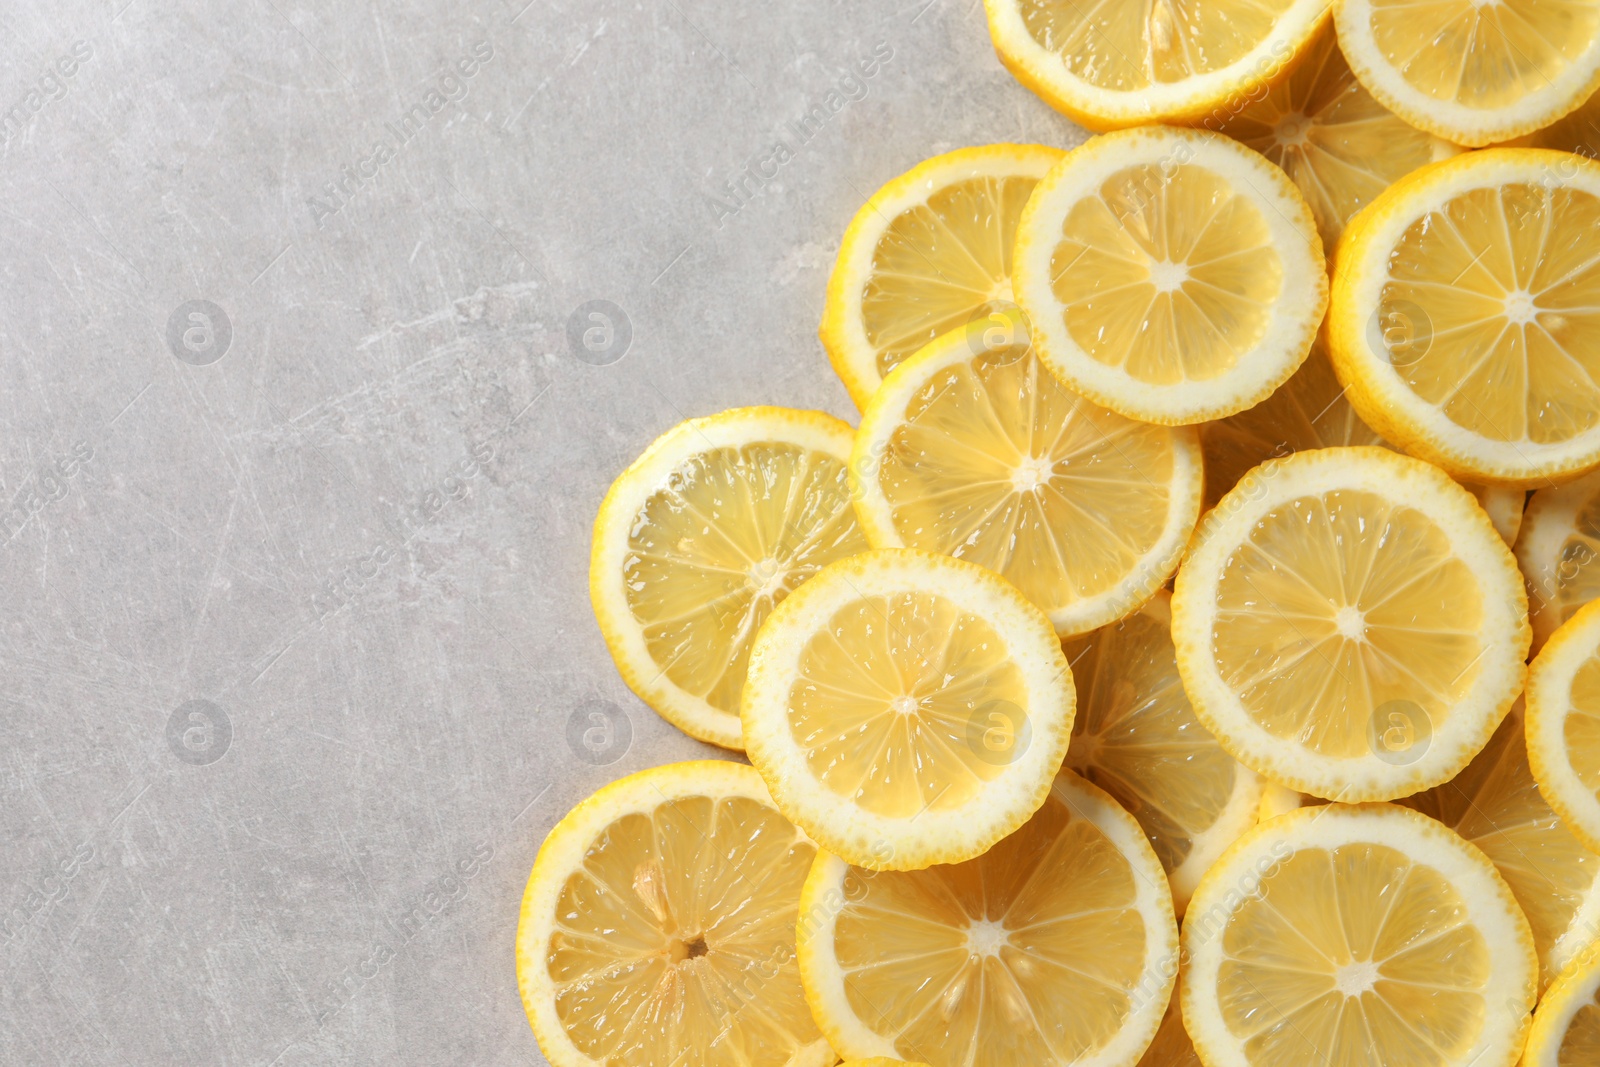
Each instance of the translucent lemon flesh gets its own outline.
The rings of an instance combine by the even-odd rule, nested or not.
[[[1374,321],[1381,328],[1389,360],[1405,385],[1463,429],[1497,442],[1561,443],[1593,428],[1600,419],[1600,261],[1593,253],[1593,234],[1600,225],[1600,198],[1575,189],[1512,184],[1464,192],[1410,224],[1391,253]]]
[[[1384,444],[1380,437],[1362,421],[1348,401],[1319,339],[1298,371],[1264,401],[1235,415],[1204,424],[1201,429],[1206,473],[1206,506],[1214,505],[1246,472],[1268,459],[1312,448]]]
[[[666,802],[647,814],[625,815],[608,827],[562,886],[546,960],[561,1024],[577,1049],[608,1067],[628,1065],[739,1067],[753,1062],[780,1063],[820,1037],[805,1002],[793,949],[799,894],[815,852],[775,810],[752,799],[699,797]]]
[[[1600,1003],[1592,1001],[1578,1008],[1573,1016],[1563,1037],[1557,1056],[1557,1063],[1565,1067],[1581,1067],[1600,1062]]]
[[[1571,64],[1581,59],[1600,27],[1600,8],[1588,3],[1549,3],[1542,0],[1371,0],[1371,26],[1375,43],[1384,58],[1410,86],[1433,99],[1485,110],[1508,107],[1549,88]]]
[[[1521,713],[1508,715],[1481,753],[1454,780],[1399,802],[1434,817],[1483,850],[1504,877],[1529,920],[1542,966],[1542,982],[1551,981],[1588,937],[1584,931],[1575,931],[1575,943],[1556,944],[1568,934],[1576,915],[1592,893],[1600,861],[1569,832],[1541,796],[1529,768]]]
[[[1562,543],[1559,557],[1548,579],[1553,590],[1538,589],[1542,611],[1555,611],[1556,618],[1547,622],[1552,629],[1568,620],[1590,601],[1600,597],[1600,568],[1594,565],[1600,558],[1600,493],[1577,508],[1571,529]]]
[[[875,873],[853,868],[845,875],[844,904],[833,933],[834,950],[853,1013],[892,1040],[899,1055],[936,1064],[1065,1064],[1092,1053],[1116,1035],[1129,1011],[1141,976],[1149,933],[1136,904],[1135,874],[1111,840],[1054,794],[1025,826],[976,860],[914,872]]]
[[[1489,949],[1481,933],[1467,921],[1467,903],[1442,873],[1382,844],[1358,843],[1295,851],[1266,874],[1258,894],[1245,897],[1225,929],[1217,985],[1221,1018],[1254,1065],[1324,1064],[1433,1064],[1457,1061],[1472,1048],[1490,1011],[1501,1010],[1493,991]]]
[[[988,622],[934,593],[865,597],[842,607],[800,652],[799,673],[788,698],[788,725],[817,782],[868,811],[887,818],[909,819],[924,811],[941,812],[964,806],[990,781],[1000,776],[1027,745],[1027,684],[1001,637]]]
[[[705,451],[686,460],[663,488],[648,497],[630,531],[624,574],[628,607],[641,625],[653,661],[679,687],[736,716],[753,636],[774,605],[823,565],[868,548],[854,520],[843,462],[787,443],[764,443]]]
[[[1111,175],[1095,194],[1072,205],[1051,259],[1052,288],[1073,341],[1099,363],[1119,368],[1140,382],[1157,385],[1214,379],[1227,372],[1266,336],[1275,302],[1285,285],[1284,268],[1260,209],[1217,173],[1193,164],[1137,164]]]
[[[861,313],[866,336],[877,355],[877,370],[882,376],[936,337],[1012,302],[1011,267],[1016,224],[1037,180],[1028,176],[974,178],[945,186],[917,206],[894,217],[878,243],[862,294]]]
[[[1563,723],[1563,736],[1566,758],[1583,786],[1596,796],[1600,796],[1600,658],[1591,656],[1576,670],[1571,687],[1571,704]]]
[[[1078,708],[1066,762],[1078,774],[1109,792],[1140,824],[1169,874],[1188,858],[1196,837],[1211,829],[1233,795],[1240,768],[1197,721],[1177,673],[1176,658],[1168,627],[1147,613],[1135,613],[1119,623],[1063,643],[1078,690]]]
[[[1205,124],[1233,137],[1280,166],[1298,186],[1312,210],[1326,248],[1332,249],[1346,222],[1396,179],[1435,159],[1442,141],[1410,126],[1378,103],[1357,81],[1338,48],[1332,23],[1318,34],[1290,75],[1256,98],[1247,98],[1241,110],[1221,112]]]
[[[1072,75],[1104,90],[1131,91],[1157,84],[1180,82],[1193,76],[1220,70],[1238,61],[1274,32],[1279,17],[1292,6],[1292,0],[1257,0],[1235,3],[1202,2],[1198,0],[1114,0],[1087,4],[1064,0],[1020,0],[1018,5],[1030,35],[1044,49],[1058,55]]]
[[[1471,568],[1453,555],[1447,535],[1419,511],[1361,490],[1342,490],[1287,501],[1264,515],[1224,568],[1217,590],[1217,615],[1212,634],[1215,664],[1254,721],[1272,736],[1295,741],[1324,757],[1359,758],[1375,752],[1370,731],[1376,721],[1407,736],[1383,737],[1388,751],[1404,750],[1425,740],[1478,678],[1481,641],[1477,633],[1485,609]]]
[[[1120,584],[1166,536],[1174,469],[1172,431],[1133,421],[1096,407],[1065,388],[1043,366],[1027,344],[999,348],[939,371],[907,404],[903,423],[894,430],[879,467],[878,484],[889,503],[896,531],[907,545],[948,554],[983,565],[1009,578],[1033,603],[1052,609],[1105,593]]]

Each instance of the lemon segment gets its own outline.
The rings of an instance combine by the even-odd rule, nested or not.
[[[1600,944],[1595,944],[1573,961],[1543,996],[1535,1013],[1521,1067],[1587,1067],[1600,1061]]]
[[[744,734],[750,760],[766,780],[778,807],[824,847],[860,867],[905,870],[971,859],[1022,824],[1045,799],[1070,737],[1075,705],[1071,673],[1049,620],[1011,585],[985,568],[944,556],[910,549],[885,549],[843,560],[820,573],[776,609],[757,637],[742,703]]]
[[[1579,106],[1600,83],[1600,6],[1590,2],[1551,3],[1533,0],[1333,0],[1334,15],[1340,46],[1356,76],[1373,96],[1412,125],[1462,145],[1481,146],[1521,135],[1549,124]]]
[[[603,636],[627,685],[666,719],[698,739],[734,749],[742,747],[738,707],[753,635],[776,603],[825,564],[867,549],[850,501],[846,469],[853,434],[848,425],[821,413],[755,406],[684,422],[657,440],[610,488],[596,519],[590,569],[590,596]]]
[[[1231,136],[1281,167],[1295,182],[1315,216],[1325,249],[1332,250],[1347,221],[1394,181],[1422,165],[1457,154],[1460,147],[1410,125],[1384,107],[1359,84],[1339,50],[1331,22],[1318,32],[1288,74],[1254,95],[1243,98],[1238,107],[1207,117],[1204,126]]]
[[[974,562],[1005,576],[1046,613],[1061,634],[1081,633],[1121,617],[1153,595],[1173,573],[1198,517],[1202,484],[1200,453],[1194,430],[1137,423],[1100,407],[1065,388],[1041,364],[1027,340],[1026,328],[1014,309],[981,330],[952,331],[892,372],[867,409],[852,452],[850,477],[861,525],[874,547],[917,547]]]
[[[1540,650],[1553,633],[1581,608],[1600,595],[1600,474],[1596,471],[1564,485],[1535,490],[1528,502],[1523,531],[1514,549],[1527,584],[1535,651]]]
[[[820,852],[805,886],[798,927],[798,950],[808,1003],[827,1038],[843,1055],[918,1059],[934,1067],[962,1067],[977,1062],[998,1067],[1131,1067],[1152,1041],[1176,978],[1177,929],[1160,865],[1136,822],[1101,790],[1064,771],[1033,818],[978,859],[911,872],[872,872]]]
[[[1171,635],[1170,597],[1163,590],[1137,613],[1085,636],[1068,640],[1062,644],[1078,689],[1077,709],[1065,766],[1106,791],[1137,819],[1166,871],[1180,916],[1201,876],[1237,837],[1255,824],[1263,786],[1259,776],[1233,759],[1199,723],[1179,678]]]
[[[1526,702],[1528,759],[1541,793],[1571,831],[1592,850],[1600,852],[1600,607],[1592,601],[1556,631],[1530,665]]]
[[[1538,965],[1529,928],[1507,885],[1482,853],[1430,818],[1390,804],[1304,808],[1260,825],[1239,841],[1200,882],[1185,922],[1182,1008],[1186,1029],[1204,1063],[1270,1067],[1323,1063],[1429,1064],[1444,1067],[1509,1067],[1517,1061],[1534,1002]]]
[[[1212,112],[1225,113],[1233,100],[1254,93],[1278,74],[1328,18],[1327,3],[1316,0],[1224,0],[1203,4],[1150,0],[1125,3],[1080,4],[1069,0],[985,0],[991,37],[1001,61],[1022,83],[1079,124],[1093,130],[1117,129],[1155,122],[1194,120]]]
[[[1226,418],[1205,423],[1199,427],[1206,475],[1206,508],[1213,506],[1247,471],[1265,461],[1308,449],[1345,446],[1388,445],[1360,419],[1350,404],[1319,339],[1295,374],[1262,403]],[[1519,489],[1463,483],[1485,510],[1506,544],[1515,544],[1524,516],[1525,493]]]
[[[1474,499],[1435,467],[1376,447],[1304,451],[1254,468],[1203,520],[1175,583],[1173,634],[1181,677],[1201,721],[1237,760],[1285,786],[1334,800],[1377,800],[1406,795],[1453,778],[1484,745],[1521,690],[1529,638],[1525,595],[1512,555]]]
[[[811,1017],[800,982],[794,940],[800,894],[816,852],[815,846],[774,808],[759,776],[751,768],[726,762],[703,761],[662,766],[616,781],[577,806],[551,831],[538,853],[524,895],[517,935],[516,962],[520,994],[541,1049],[553,1067],[617,1067],[644,1063],[688,1067],[741,1067],[753,1063],[823,1067],[836,1059]]]
[[[1321,243],[1309,207],[1284,172],[1225,136],[1201,130],[1150,127],[1097,137],[1069,153],[1036,187],[1019,224],[1013,272],[1017,299],[1031,324],[1033,340],[1044,363],[1075,391],[1129,418],[1168,425],[1194,423],[1231,414],[1263,400],[1303,362],[1327,304],[1327,285]]]
[[[1581,950],[1600,935],[1600,857],[1589,851],[1564,825],[1540,794],[1528,764],[1523,715],[1519,707],[1506,717],[1488,743],[1463,772],[1449,782],[1399,802],[1436,819],[1482,850],[1507,882],[1529,922],[1541,963],[1541,987],[1561,972]]]
[[[882,186],[860,209],[845,232],[829,282],[819,335],[833,366],[859,409],[865,409],[887,373],[933,339],[1012,302],[1012,254],[1017,223],[1036,182],[1063,156],[1062,150],[1039,145],[998,144],[962,149],[929,159]]]
[[[1600,463],[1600,265],[1592,251],[1592,234],[1600,222],[1600,165],[1572,155],[1533,149],[1488,149],[1430,165],[1398,181],[1352,222],[1341,242],[1327,327],[1335,369],[1359,415],[1385,439],[1467,481],[1530,487],[1572,477]]]

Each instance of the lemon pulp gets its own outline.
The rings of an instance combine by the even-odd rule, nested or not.
[[[665,485],[646,500],[630,530],[624,568],[624,588],[630,610],[642,626],[651,658],[677,686],[736,716],[754,634],[777,602],[827,563],[868,548],[853,518],[844,462],[791,444],[773,442],[710,450],[687,458]]]

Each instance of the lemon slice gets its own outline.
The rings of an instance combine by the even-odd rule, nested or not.
[[[1535,650],[1540,649],[1553,633],[1587,603],[1600,595],[1600,531],[1600,472],[1592,473],[1562,486],[1535,490],[1528,503],[1523,532],[1516,545],[1516,555],[1527,583]]]
[[[1541,986],[1559,974],[1600,932],[1600,857],[1591,852],[1565,827],[1540,794],[1530,770],[1524,736],[1524,718],[1519,707],[1506,717],[1487,745],[1461,774],[1447,783],[1398,802],[1438,819],[1485,853],[1508,884],[1529,921],[1541,964]]]
[[[1521,1067],[1590,1067],[1600,1061],[1600,944],[1594,944],[1587,950],[1552,984],[1540,1001],[1530,1030]]]
[[[1303,362],[1327,304],[1327,284],[1321,244],[1309,207],[1284,172],[1230,139],[1207,131],[1151,127],[1098,136],[1071,152],[1038,183],[1019,223],[1013,275],[1017,299],[1032,325],[1032,337],[1045,363],[1074,390],[1128,417],[1163,424],[1193,423],[1229,415],[1263,400]]]
[[[1056,1067],[1122,1067],[1136,1063],[1156,1032],[1175,980],[1177,930],[1161,867],[1137,823],[1102,791],[1064,771],[1031,821],[975,861],[911,872],[871,872],[824,852],[818,854],[802,896],[797,936],[802,978],[815,1018],[833,1046],[847,1056],[913,1057],[935,1067]]]
[[[1600,852],[1600,608],[1593,601],[1557,630],[1530,665],[1527,687],[1527,742],[1530,767],[1542,794],[1572,832],[1592,850]]]
[[[861,555],[827,567],[775,610],[757,637],[741,709],[749,758],[764,777],[779,808],[824,847],[860,867],[904,870],[971,859],[1022,824],[1043,803],[1070,738],[1075,702],[1072,677],[1049,619],[1010,584],[984,568],[941,555],[908,549],[887,549]]]
[[[952,331],[891,372],[864,414],[851,459],[850,478],[862,527],[874,547],[915,547],[963,558],[1002,574],[1048,614],[1060,634],[1081,633],[1119,618],[1153,595],[1174,572],[1199,513],[1203,474],[1197,437],[1192,429],[1152,426],[1106,411],[1065,388],[1041,365],[1026,338],[1026,329],[1014,310],[982,331]]]
[[[1439,1067],[1510,1067],[1517,1059],[1534,1002],[1538,965],[1529,928],[1507,885],[1482,853],[1426,816],[1392,805],[1335,805],[1302,809],[1261,825],[1247,835],[1204,877],[1190,905],[1182,937],[1186,960],[1181,1004],[1186,1027],[1203,1062],[1248,1067],[1300,1067],[1305,1064],[1427,1064]]]
[[[1579,106],[1600,83],[1600,8],[1589,2],[1554,3],[1533,0],[1334,0],[1334,15],[1340,46],[1359,80],[1374,97],[1412,125],[1463,145],[1480,146],[1518,136],[1546,125]]]
[[[1180,674],[1200,719],[1236,759],[1282,784],[1334,800],[1372,800],[1404,796],[1452,778],[1482,748],[1521,690],[1529,638],[1525,595],[1512,555],[1472,497],[1435,467],[1384,449],[1365,447],[1305,451],[1256,467],[1204,518],[1176,582],[1173,630]]]
[[[1249,470],[1265,460],[1312,448],[1386,444],[1354,412],[1319,339],[1298,371],[1268,398],[1248,410],[1199,426],[1206,474],[1206,507],[1212,507]],[[1479,502],[1507,544],[1515,544],[1523,519],[1526,493],[1519,489],[1463,483]]]
[[[753,1063],[814,1067],[835,1063],[835,1056],[812,1020],[799,979],[794,940],[800,894],[816,851],[815,846],[774,808],[759,776],[751,768],[726,762],[704,761],[665,765],[614,782],[580,804],[553,828],[537,855],[524,895],[517,935],[516,966],[523,1003],[544,1055],[554,1067],[612,1067],[643,1062],[681,1067],[745,1067]]]
[[[1175,989],[1172,998],[1152,1043],[1136,1067],[1203,1067],[1183,1026],[1178,993]]]
[[[1486,149],[1425,167],[1396,183],[1350,224],[1340,246],[1328,323],[1331,356],[1356,411],[1382,437],[1466,480],[1533,487],[1577,474],[1600,463],[1600,383],[1600,287],[1600,264],[1593,255],[1593,233],[1600,220],[1600,165],[1569,154],[1532,149]]]
[[[1327,19],[1327,0],[1219,0],[1203,4],[1169,0],[1087,4],[1066,0],[985,0],[991,36],[1000,60],[1022,83],[1079,124],[1096,131],[1155,122],[1196,119],[1212,112],[1224,112],[1279,73]]]
[[[1243,98],[1240,108],[1220,111],[1206,119],[1203,125],[1233,137],[1283,168],[1298,186],[1315,216],[1325,248],[1331,251],[1346,222],[1396,179],[1425,164],[1459,153],[1459,147],[1410,125],[1375,100],[1354,77],[1338,48],[1331,22],[1319,31],[1288,75],[1260,93]]]
[[[882,186],[857,213],[845,233],[830,279],[819,335],[833,365],[859,409],[865,409],[885,374],[934,338],[1013,301],[1011,278],[1012,252],[1017,221],[1037,181],[1063,156],[1062,150],[1038,145],[999,144],[958,150],[926,161]]]
[[[1077,711],[1065,765],[1106,791],[1139,821],[1167,873],[1180,916],[1201,876],[1237,837],[1255,824],[1262,788],[1261,778],[1229,756],[1197,720],[1178,675],[1170,628],[1169,596],[1163,590],[1137,613],[1085,636],[1063,643],[1078,691]]]
[[[685,422],[661,437],[612,484],[596,519],[590,571],[590,596],[604,637],[626,683],[665,718],[696,738],[734,749],[741,747],[739,703],[751,641],[774,604],[825,564],[867,549],[851,507],[846,469],[853,434],[847,424],[820,413],[756,406]]]

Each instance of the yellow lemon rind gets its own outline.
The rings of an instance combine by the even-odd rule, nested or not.
[[[1600,989],[1600,942],[1596,942],[1575,957],[1544,993],[1535,1012],[1520,1067],[1581,1067],[1572,1060],[1563,1065],[1560,1055],[1562,1045],[1575,1014],[1586,1005],[1593,1004]]]
[[[1564,733],[1566,720],[1571,708],[1571,686],[1578,671],[1600,651],[1600,599],[1584,606],[1551,636],[1529,667],[1526,700],[1526,740],[1530,769],[1543,797],[1572,833],[1593,852],[1600,852],[1600,799],[1584,785],[1571,764]]]

